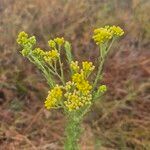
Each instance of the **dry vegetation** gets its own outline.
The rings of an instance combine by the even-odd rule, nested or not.
[[[150,17],[149,13],[150,7],[150,1],[148,0],[57,0],[0,0],[0,150],[62,150],[63,141],[64,137],[63,132],[64,131],[65,119],[61,113],[56,111],[48,112],[43,107],[43,101],[47,94],[48,87],[42,79],[41,74],[27,60],[22,58],[19,54],[15,39],[19,31],[23,30],[37,36],[39,45],[45,49],[46,42],[50,37],[63,36],[73,43],[73,52],[78,60],[88,59],[94,61],[96,58],[96,48],[91,38],[92,32],[94,28],[108,24],[112,24],[119,25],[125,29],[126,35],[120,40],[118,45],[116,44],[114,50],[110,55],[104,71],[105,72],[103,82],[110,88],[103,100],[94,107],[92,111],[87,117],[83,125],[86,129],[81,142],[82,150],[150,150],[150,95],[148,95],[150,90],[149,78],[150,72],[149,48],[150,28]]]

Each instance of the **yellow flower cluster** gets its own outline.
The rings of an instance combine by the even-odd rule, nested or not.
[[[43,58],[45,54],[45,52],[41,49],[39,48],[35,48],[32,53],[34,56],[40,59],[44,59]]]
[[[97,91],[95,92],[94,97],[95,98],[97,99],[98,98],[101,96],[103,95],[101,94],[104,94],[107,90],[107,86],[105,85],[100,85]]]
[[[28,34],[23,31],[18,34],[17,43],[24,47],[26,46],[27,47],[28,46],[29,47],[33,46],[36,42],[35,36],[29,37],[28,38]]]
[[[74,73],[77,73],[78,72],[80,68],[78,64],[78,61],[73,62],[75,61],[71,61],[71,62],[70,66]]]
[[[21,45],[24,45],[26,42],[28,38],[28,34],[23,31],[18,34],[17,43]]]
[[[86,94],[84,95],[88,94],[89,94],[89,93],[92,88],[92,87],[89,83],[89,82],[90,81],[84,80],[80,83],[76,83],[76,86],[78,90],[82,92],[82,94]]]
[[[77,89],[81,92],[83,93],[81,94],[88,94],[92,88],[92,87],[89,83],[89,81],[85,79],[85,77],[83,73],[77,73],[72,76],[72,80],[75,84]]]
[[[58,45],[62,46],[60,45],[64,44],[65,41],[63,37],[61,38],[58,37],[54,39],[54,43],[55,41]]]
[[[45,61],[46,62],[52,62],[52,61],[57,59],[59,56],[59,54],[57,50],[45,51],[41,50],[43,49],[37,48],[33,50],[32,54],[36,57],[40,59]]]
[[[65,88],[66,92],[64,96],[65,96],[66,100],[64,103],[68,110],[71,111],[76,110],[86,105],[91,104],[92,96],[91,92],[92,88],[92,87],[87,79],[87,74],[91,73],[92,70],[93,72],[94,67],[91,62],[82,62],[82,69],[80,69],[80,68],[77,61],[75,62],[71,62],[71,65],[70,65],[72,69],[75,73],[72,76],[72,81],[67,82]]]
[[[114,37],[118,37],[123,35],[124,33],[124,31],[118,26],[106,26],[103,28],[99,28],[94,30],[94,33],[93,38],[97,45],[99,45],[108,41]]]
[[[62,87],[58,86],[54,87],[54,89],[50,91],[47,98],[45,102],[45,106],[48,110],[49,109],[57,105],[58,100],[62,98],[62,94],[63,94],[64,100],[64,104],[65,108],[69,111],[73,111],[78,109],[87,105],[90,105],[92,100],[92,87],[87,79],[86,73],[83,72],[88,72],[93,71],[94,67],[91,62],[83,62],[82,65],[82,69],[80,69],[80,68],[77,61],[75,62],[71,62],[71,66],[74,71],[76,71],[77,72],[72,75],[72,80],[66,83],[65,86]],[[64,92],[61,91],[63,90]]]
[[[74,83],[79,83],[83,81],[84,79],[85,81],[85,77],[83,73],[75,73],[74,75],[73,73],[72,80]]]
[[[45,52],[44,59],[46,62],[50,62],[54,60],[58,59],[59,55],[60,55],[57,50],[50,50],[52,51]]]
[[[33,46],[36,42],[36,40],[34,36],[30,37],[28,37],[28,34],[23,31],[18,34],[17,43],[23,47],[23,50],[21,52],[23,56],[28,56],[31,51]]]
[[[107,41],[111,39],[112,38],[112,34],[105,28],[97,28],[99,29],[95,29],[94,32],[93,38],[97,45],[98,45]]]
[[[64,106],[68,109],[66,110],[71,111],[76,110],[86,105],[90,105],[92,100],[92,96],[91,91],[92,86],[90,86],[88,81],[87,80],[83,80],[82,83],[76,83],[72,81],[67,82],[65,86],[59,86],[57,85],[50,91],[49,92],[45,102],[45,107],[48,109],[52,109],[50,108],[57,107],[60,103],[61,102],[63,95],[63,91],[61,90],[64,90],[64,97],[66,100],[64,102]],[[77,87],[82,85],[83,83],[83,87]],[[84,83],[85,81],[85,85]]]
[[[48,44],[50,48],[55,48],[56,46],[56,45],[55,41],[51,40],[50,41],[49,39]]]
[[[88,76],[94,69],[95,67],[92,62],[84,61],[86,62],[82,62],[82,67],[81,72],[85,75],[83,76]],[[72,61],[70,65],[71,69],[75,72],[73,73],[78,73],[80,69],[78,61],[74,61],[76,62]]]
[[[67,92],[64,96],[66,97],[67,101],[64,102],[65,105],[69,111],[77,110],[82,107],[86,105],[90,105],[91,104],[92,96],[91,94],[83,95],[81,95],[80,91],[75,90],[71,93],[72,92]]]
[[[50,48],[53,48],[53,50],[46,52],[45,52],[39,48],[37,48],[33,50],[32,49],[33,46],[36,42],[35,36],[33,36],[29,37],[28,34],[23,31],[18,34],[17,43],[21,45],[23,48],[23,50],[21,51],[24,56],[27,56],[30,52],[36,56],[38,58],[45,60],[47,62],[51,62],[52,60],[56,60],[59,56],[59,54],[56,48],[56,44],[60,46],[65,43],[63,36],[62,38],[58,38],[58,37],[53,40],[49,40],[48,42],[48,46],[49,44]]]
[[[75,89],[75,83],[70,81],[69,81],[67,82],[66,83],[66,84],[64,88],[66,91],[70,91],[71,89],[71,91]]]
[[[84,61],[86,62],[82,62],[82,66],[83,70],[82,68],[84,74],[86,75],[84,76],[88,76],[95,68],[95,66],[91,63],[93,62]]]
[[[58,85],[56,85],[52,90],[48,92],[48,95],[45,101],[45,106],[47,109],[51,109],[53,107],[57,106],[57,103],[58,105],[62,97],[63,92],[62,91],[62,87]]]
[[[107,90],[107,86],[105,85],[101,85],[100,87],[99,85],[98,91],[102,93],[105,93]]]
[[[48,43],[49,47],[53,49],[56,49],[56,45],[61,46],[65,43],[65,41],[63,37],[59,38],[59,37],[55,38],[53,40],[49,40]]]
[[[122,29],[118,26],[112,26],[109,28],[107,29],[111,31],[110,32],[114,35],[112,36],[122,36],[124,33],[123,29]]]

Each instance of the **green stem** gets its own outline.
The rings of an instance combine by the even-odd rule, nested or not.
[[[100,64],[100,66],[99,64],[97,75],[93,85],[93,91],[95,89],[98,81],[102,72],[103,67],[105,59],[103,57]]]
[[[54,87],[54,83],[51,77],[51,76],[46,70],[38,59],[32,56],[27,58],[38,67],[43,73],[43,74],[47,81],[50,87]]]
[[[109,52],[111,47],[115,40],[115,38],[113,38],[109,46],[108,47],[103,45],[100,45],[100,51],[101,55],[100,58],[101,62],[100,60],[100,65],[99,65],[97,74],[93,85],[93,91],[96,87],[97,85],[97,81],[98,82],[100,77],[102,73],[103,68],[106,57],[107,56]]]
[[[58,77],[62,83],[64,86],[65,84],[65,83],[63,79],[59,74],[57,71],[57,69],[56,69],[50,64],[48,65],[52,68],[50,69],[49,69],[54,75],[58,76]]]
[[[54,60],[54,67],[57,72],[57,67],[56,60]]]
[[[61,74],[61,79],[62,77],[63,82],[65,82],[64,78],[63,67],[62,69],[62,64],[60,56],[59,56],[58,60],[59,62]],[[60,54],[60,46],[58,46],[58,50]]]
[[[79,150],[80,148],[79,149],[79,144],[78,144],[81,132],[81,125],[80,127],[81,123],[81,119],[78,118],[75,114],[74,112],[73,114],[72,114],[67,118],[68,120],[67,119],[68,123],[65,131],[66,137],[66,142],[65,140],[64,150]]]
[[[107,49],[107,53],[108,53],[112,45],[116,39],[117,38],[113,38],[108,48]]]

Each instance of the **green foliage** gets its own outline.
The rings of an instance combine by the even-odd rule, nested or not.
[[[78,143],[80,139],[81,127],[81,121],[77,113],[73,112],[74,113],[70,113],[67,117],[67,122],[68,120],[67,125],[65,131],[66,137],[66,141],[64,147],[65,150],[78,150],[80,149]]]

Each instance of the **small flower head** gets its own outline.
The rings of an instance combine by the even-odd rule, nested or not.
[[[28,34],[23,31],[18,34],[17,43],[21,45],[25,45],[27,41],[28,37]]]
[[[17,43],[24,47],[30,47],[31,48],[34,44],[35,46],[36,41],[35,36],[29,37],[28,38],[28,34],[23,31],[18,34]]]
[[[84,79],[85,81],[85,78],[83,74],[84,73],[75,73],[74,75],[73,73],[72,80],[74,83],[81,83]]]
[[[71,61],[71,62],[70,66],[72,70],[76,73],[79,72],[80,66],[79,68],[78,61],[73,62],[75,61]]]
[[[24,56],[28,56],[30,52],[30,49],[28,48],[24,48],[21,52],[22,55]]]
[[[119,37],[123,35],[124,33],[123,29],[122,29],[118,26],[111,26],[108,30],[111,32],[113,36]]]
[[[21,52],[23,56],[28,56],[29,54],[32,50],[33,45],[35,45],[36,41],[35,36],[29,37],[28,38],[28,34],[23,31],[18,34],[17,43],[23,47],[23,50]]]
[[[36,57],[40,59],[44,59],[43,58],[45,54],[45,53],[42,49],[38,48],[35,48],[32,52],[32,54]]]
[[[80,73],[80,70],[78,73],[74,73],[72,76],[72,81],[67,82],[64,89],[65,89],[66,93],[65,92],[64,96],[66,99],[66,101],[64,103],[68,110],[71,111],[78,110],[78,109],[87,105],[90,105],[92,100],[92,93],[91,95],[92,86],[86,78],[83,72],[84,72],[83,69]]]
[[[69,90],[74,89],[75,85],[75,83],[70,81],[69,81],[67,82],[66,83],[66,84],[64,88],[66,91],[71,91]]]
[[[54,48],[55,50],[56,44],[54,40],[50,40],[49,39],[48,44],[50,48]]]
[[[62,97],[62,92],[63,94],[62,89],[62,87],[58,85],[56,85],[52,90],[48,92],[48,95],[45,101],[45,106],[47,109],[51,109],[53,107],[57,106],[57,105],[61,99]]]
[[[60,46],[63,44],[64,44],[65,41],[63,37],[61,38],[58,37],[53,40]]]
[[[91,89],[92,89],[92,87],[89,83],[89,81],[85,80],[84,80],[81,82],[76,83],[76,86],[79,91],[84,95],[89,94]]]
[[[33,36],[29,38],[28,41],[31,45],[35,45],[36,44],[36,40],[35,36]]]
[[[98,91],[102,93],[105,93],[107,90],[107,86],[105,85],[101,85],[100,87],[99,85]]]
[[[82,107],[87,105],[91,104],[92,96],[91,94],[83,95],[81,95],[78,91],[74,90],[73,93],[67,93],[64,95],[66,98],[67,99],[64,103],[68,110],[71,111],[77,110]]]
[[[50,62],[54,60],[58,59],[59,55],[58,51],[56,50],[50,50],[52,51],[45,52],[44,59],[46,62]]]
[[[105,28],[97,28],[99,29],[95,29],[94,32],[93,38],[97,45],[99,45],[103,43],[104,43],[112,38],[112,34]]]
[[[106,26],[103,28],[99,28],[94,30],[94,33],[93,38],[97,45],[99,45],[108,41],[114,37],[119,37],[123,35],[124,33],[123,29],[122,29],[118,26]]]
[[[92,63],[93,62],[84,61],[86,62],[82,62],[82,70],[85,75],[86,76],[87,76],[93,71],[95,67]]]

